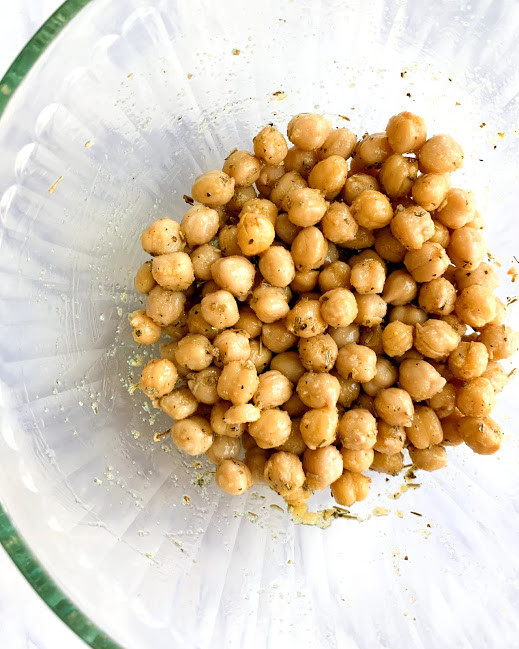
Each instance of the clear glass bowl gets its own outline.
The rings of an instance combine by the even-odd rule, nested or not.
[[[277,0],[255,3],[158,0],[69,0],[30,42],[0,84],[1,245],[0,490],[0,540],[37,591],[66,623],[93,647],[300,647],[352,649],[366,647],[517,647],[518,565],[516,550],[519,498],[517,478],[519,409],[513,386],[502,392],[497,417],[506,430],[503,448],[496,457],[477,457],[465,448],[450,449],[449,469],[420,477],[421,487],[394,498],[404,480],[375,476],[371,497],[351,510],[365,520],[340,519],[326,530],[294,524],[279,508],[282,501],[262,487],[239,500],[217,492],[206,465],[181,456],[166,440],[153,444],[153,433],[167,429],[167,420],[143,409],[144,397],[130,393],[147,353],[137,349],[128,331],[127,314],[141,303],[131,286],[134,271],[143,258],[138,235],[147,222],[165,214],[179,219],[187,207],[183,199],[199,171],[218,167],[232,147],[250,147],[251,134],[271,120],[284,129],[289,115],[314,109],[359,132],[383,130],[388,116],[407,108],[425,116],[430,132],[452,132],[463,145],[468,157],[456,183],[473,187],[489,225],[489,244],[502,265],[502,297],[513,297],[515,288],[506,272],[517,249],[516,195],[519,142],[516,118],[519,107],[519,4],[487,0],[419,2]]]

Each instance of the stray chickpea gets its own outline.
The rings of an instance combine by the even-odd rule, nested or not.
[[[310,408],[330,408],[336,406],[340,393],[340,387],[339,380],[334,376],[328,373],[319,373],[307,372],[301,376],[297,384],[297,393],[304,404]]]
[[[330,200],[336,197],[340,192],[346,180],[348,173],[348,165],[345,159],[339,155],[332,155],[322,160],[315,165],[309,175],[308,180],[309,187],[322,191],[326,199]]]
[[[370,396],[374,397],[383,389],[391,387],[398,380],[398,372],[395,366],[387,359],[383,357],[378,357],[376,365],[376,372],[375,376],[371,381],[363,383],[363,390]]]
[[[201,304],[201,313],[203,317],[209,324],[218,329],[234,326],[239,318],[238,307],[234,296],[228,291],[224,290],[220,290],[203,297]]]
[[[259,379],[258,387],[253,397],[253,401],[256,406],[264,410],[278,407],[285,403],[290,397],[293,391],[293,387],[290,381],[280,372],[275,370],[271,370],[260,374]]]
[[[487,250],[487,245],[480,230],[465,226],[453,231],[450,237],[450,242],[446,252],[454,265],[467,271],[477,269],[485,257]]]
[[[241,251],[244,255],[251,256],[259,254],[267,249],[272,243],[275,237],[275,231],[274,227],[269,219],[259,213],[252,212],[248,212],[241,217],[237,227],[237,241]]]
[[[290,221],[296,225],[302,227],[307,227],[319,223],[323,217],[328,207],[328,204],[320,190],[308,187],[291,190],[286,197],[287,212]]]
[[[403,306],[414,300],[417,294],[418,290],[417,284],[411,275],[402,268],[393,272],[387,277],[382,294],[383,299],[389,304],[397,306]]]
[[[178,342],[177,348],[175,354],[175,359],[177,363],[193,371],[199,371],[204,369],[210,365],[213,361],[214,351],[210,341],[205,336],[198,334],[188,334]]]
[[[414,408],[411,396],[406,390],[400,388],[388,387],[378,391],[374,401],[374,407],[378,416],[390,426],[402,426],[406,427],[410,425],[413,418]]]
[[[306,180],[296,172],[287,172],[276,182],[270,194],[270,199],[278,208],[288,212],[289,203],[288,198],[291,192],[297,189],[307,188],[307,184]]]
[[[301,338],[309,338],[318,334],[324,333],[328,325],[321,315],[320,302],[314,299],[300,298],[285,318],[285,325],[290,332]]]
[[[409,153],[418,151],[425,144],[427,136],[425,121],[419,116],[410,112],[405,111],[391,117],[387,125],[386,130],[389,146],[397,153]]]
[[[402,355],[413,347],[414,339],[414,327],[397,320],[387,324],[382,334],[382,343],[385,354],[392,357],[397,357]]]
[[[401,387],[406,390],[414,401],[423,401],[431,398],[441,390],[445,386],[446,381],[436,369],[429,362],[419,359],[406,359],[399,365],[399,382]]]
[[[217,211],[204,205],[195,205],[187,211],[182,220],[181,224],[181,228],[189,247],[195,247],[209,242],[216,236],[219,226],[219,216]]]
[[[393,217],[393,211],[389,199],[383,194],[377,191],[371,190],[366,190],[356,197],[351,206],[351,212],[356,221],[359,225],[371,230],[379,229],[388,225],[391,221]]]
[[[233,405],[237,405],[249,402],[252,398],[257,389],[259,382],[258,376],[254,365],[249,361],[244,363],[239,361],[232,361],[224,366],[218,381],[217,391],[221,399],[231,401]]]
[[[253,364],[258,374],[264,371],[269,364],[273,356],[273,352],[260,341],[262,340],[250,340],[250,360]]]
[[[356,173],[347,178],[342,190],[342,196],[347,205],[351,205],[356,198],[365,190],[372,190],[379,191],[379,185],[376,178],[364,173]]]
[[[415,202],[429,212],[438,209],[444,200],[450,188],[450,180],[448,175],[443,174],[432,173],[419,176],[415,181],[412,188],[412,197]]]
[[[407,437],[411,444],[418,449],[425,449],[432,445],[440,444],[443,438],[443,432],[441,423],[434,410],[426,406],[416,405],[411,425],[406,428]]]
[[[218,236],[218,246],[224,256],[241,256],[242,252],[237,239],[237,225],[226,225],[220,229]]]
[[[236,187],[250,186],[258,179],[260,172],[260,163],[257,158],[247,151],[233,151],[226,159],[223,166],[223,171],[235,180]]]
[[[212,278],[220,288],[227,291],[240,300],[244,300],[250,292],[254,283],[255,277],[255,267],[246,257],[239,255],[231,255],[219,259],[214,262],[211,267]]]
[[[173,419],[178,420],[184,419],[195,414],[199,403],[188,388],[178,388],[167,394],[160,399],[159,408]]]
[[[340,375],[346,378],[352,377],[356,381],[363,383],[370,381],[376,376],[376,363],[377,357],[374,351],[368,347],[354,343],[349,343],[340,348],[338,354],[336,364],[336,368]]]
[[[162,333],[161,326],[157,324],[146,314],[144,310],[137,310],[132,313],[129,318],[130,325],[133,329],[133,338],[137,343],[146,345],[155,344],[159,340]]]
[[[367,477],[360,473],[345,471],[331,486],[332,495],[337,503],[342,506],[348,507],[352,506],[355,502],[364,500],[367,496],[369,491],[370,478]]]
[[[219,464],[221,461],[237,457],[241,449],[240,439],[226,436],[220,436],[216,435],[210,448],[206,452],[206,456],[209,461],[215,464]]]
[[[336,406],[312,409],[306,412],[303,416],[300,423],[300,431],[303,439],[308,448],[313,449],[331,445],[335,442],[339,420]]]
[[[446,383],[442,390],[432,397],[427,400],[427,405],[435,411],[439,419],[443,419],[453,414],[456,407],[456,387],[451,383]]]
[[[495,318],[497,307],[496,300],[493,290],[483,286],[473,285],[467,287],[458,295],[455,306],[455,312],[461,321],[476,329],[481,328],[489,323]]]
[[[214,366],[210,366],[200,371],[188,375],[188,387],[199,402],[204,404],[213,405],[218,402],[218,396],[217,387],[220,375],[220,369]]]
[[[405,428],[401,425],[390,425],[382,419],[377,420],[377,439],[373,449],[377,452],[386,455],[394,455],[400,453],[404,448],[406,441],[406,435]]]
[[[290,435],[291,427],[290,417],[285,411],[276,408],[263,410],[258,420],[249,424],[249,433],[255,439],[258,446],[265,449],[271,448],[275,448],[286,442]]]
[[[456,290],[452,283],[443,277],[439,277],[421,285],[419,296],[419,305],[425,312],[440,315],[449,315],[454,309],[457,295]]]
[[[298,352],[294,351],[285,351],[274,356],[271,362],[271,369],[279,371],[286,376],[291,383],[296,384],[306,371],[300,360]]]
[[[291,142],[300,149],[305,150],[309,150],[318,149],[324,145],[332,129],[331,121],[326,119],[321,114],[303,113],[293,117],[288,124],[287,131],[288,137]]]
[[[210,244],[203,244],[194,249],[190,256],[193,268],[195,278],[202,281],[207,281],[212,279],[211,268],[214,263],[221,258],[222,254],[220,249]]]
[[[382,165],[378,179],[388,197],[395,198],[405,196],[410,193],[414,182],[418,174],[418,161],[396,153],[387,158]]]
[[[289,172],[293,171],[299,174],[305,179],[307,179],[309,174],[319,159],[318,152],[314,150],[305,151],[294,146],[289,149],[284,161],[285,170]]]
[[[302,486],[305,481],[305,475],[301,461],[295,454],[283,451],[279,451],[272,454],[265,464],[264,475],[267,482],[272,489],[281,495],[288,491]]]
[[[489,417],[464,417],[459,420],[458,424],[461,435],[466,444],[476,453],[486,455],[494,454],[500,447],[502,439],[502,432],[500,426],[493,420]]]
[[[495,405],[495,392],[489,380],[483,377],[478,377],[470,380],[460,387],[457,394],[456,404],[458,408],[463,415],[475,417],[484,417],[490,414]]]
[[[247,465],[243,462],[234,458],[226,458],[219,462],[216,470],[215,479],[216,484],[224,491],[232,495],[241,495],[250,489],[253,483],[252,475]]]
[[[152,273],[155,280],[161,287],[174,291],[179,291],[188,289],[194,281],[194,276],[193,267],[189,255],[183,252],[174,252],[156,256],[152,261]]]
[[[429,448],[423,449],[414,448],[413,446],[409,446],[409,454],[415,468],[430,471],[434,471],[445,467],[447,463],[447,454],[445,448],[440,445],[434,445]]]
[[[380,324],[386,315],[387,311],[387,304],[383,298],[379,295],[373,294],[361,294],[355,293],[354,295],[357,305],[357,315],[354,322],[360,325],[368,327],[372,327]]]
[[[183,250],[185,246],[183,235],[180,226],[180,224],[168,218],[163,218],[156,221],[143,231],[141,238],[141,244],[145,252],[154,255],[162,255]]]
[[[352,267],[350,280],[353,287],[359,294],[371,294],[382,293],[386,277],[385,267],[383,263],[375,259],[365,259],[356,263]]]
[[[206,452],[213,443],[214,435],[209,423],[204,418],[197,416],[193,416],[181,420],[174,423],[170,431],[171,437],[177,448],[192,456],[200,455]]]
[[[480,341],[484,344],[488,351],[489,359],[496,361],[508,358],[517,351],[519,344],[518,334],[510,329],[509,327],[503,324],[488,324],[482,329],[481,334]]]
[[[435,360],[440,360],[447,357],[458,345],[460,341],[459,335],[450,325],[443,321],[438,319],[428,319],[423,324],[417,323],[415,326],[415,341],[414,345],[418,352],[426,356]]]
[[[405,254],[404,263],[407,269],[416,281],[420,283],[428,282],[437,277],[442,276],[449,264],[449,259],[445,250],[440,244],[428,242],[426,241],[420,249],[416,250],[410,250]]]
[[[399,452],[389,455],[375,451],[372,464],[371,463],[370,470],[390,475],[397,475],[403,470],[403,454]]]
[[[392,234],[390,226],[375,231],[375,239],[374,243],[375,249],[382,259],[394,263],[399,263],[403,262],[406,252],[406,250],[402,244]]]
[[[221,206],[229,202],[234,194],[235,183],[234,178],[232,178],[222,171],[216,170],[212,170],[198,177],[192,186],[191,191],[191,195],[195,201],[211,207]]]
[[[435,218],[448,228],[455,229],[463,227],[473,220],[475,212],[475,200],[472,192],[457,188],[449,189],[443,201],[435,214]]]
[[[435,231],[434,224],[429,212],[418,206],[410,206],[401,209],[397,209],[390,225],[391,231],[398,241],[408,250],[417,250],[421,248],[425,241],[429,240],[433,235]]]
[[[372,448],[376,442],[377,432],[376,420],[368,410],[361,408],[357,408],[346,411],[339,421],[339,427],[338,431],[341,442],[344,447],[353,450],[367,450]]]
[[[287,315],[290,309],[287,298],[287,294],[283,288],[270,286],[265,284],[258,287],[253,291],[249,304],[259,319],[265,323],[272,323],[282,318]]]
[[[393,152],[389,144],[386,133],[375,133],[364,136],[355,149],[354,159],[358,161],[363,167],[379,169],[382,164]]]
[[[320,491],[329,486],[339,478],[343,472],[343,459],[339,450],[334,446],[327,446],[322,448],[312,449],[305,449],[302,463],[306,476],[306,483],[308,487],[313,490]]]
[[[308,270],[317,269],[321,267],[325,261],[328,249],[326,240],[320,230],[314,226],[309,226],[301,230],[296,236],[291,245],[291,254],[297,270]]]
[[[142,294],[147,294],[157,285],[153,277],[151,267],[152,265],[150,260],[141,265],[136,274],[134,283],[137,291]]]
[[[283,161],[288,151],[288,147],[285,138],[282,133],[273,126],[267,125],[253,138],[254,152],[255,156],[270,165],[277,165]]]
[[[301,362],[308,371],[315,372],[329,372],[333,367],[337,358],[338,350],[337,345],[331,336],[327,334],[319,334],[309,338],[301,338],[298,345],[299,354]]]
[[[442,134],[431,137],[425,142],[420,149],[419,154],[419,161],[421,170],[425,173],[446,173],[455,171],[463,166],[464,153],[461,147],[451,136]]]
[[[249,359],[250,355],[250,349],[249,338],[246,332],[238,330],[226,329],[217,335],[213,342],[214,347],[218,358],[224,365],[232,361],[245,361]]]
[[[294,280],[295,274],[295,266],[290,251],[281,246],[272,246],[262,253],[258,265],[260,271],[267,282],[273,286],[278,287],[286,287]]]
[[[174,363],[166,359],[152,359],[147,363],[142,372],[139,385],[140,389],[151,398],[158,398],[162,397],[170,392],[174,389],[178,377],[178,373]]]

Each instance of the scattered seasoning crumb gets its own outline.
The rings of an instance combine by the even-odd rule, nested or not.
[[[401,510],[397,510],[397,512],[396,512],[398,517],[401,518],[403,518],[403,512]]]
[[[241,53],[239,49],[234,48],[232,51],[232,54],[235,56],[241,55],[239,54]]]
[[[403,78],[407,75],[407,71],[401,71],[400,74],[401,78]]]
[[[100,478],[95,477],[93,481],[95,482],[94,483],[98,485],[102,485],[102,480],[98,479]]]
[[[423,514],[414,511],[410,511],[410,513],[416,516],[417,516],[421,517],[422,515]]]
[[[286,96],[287,96],[285,92],[278,90],[272,94],[272,99],[275,100],[280,101],[286,98]]]
[[[127,76],[127,78],[131,78],[133,76],[133,72],[130,72]]]
[[[187,76],[188,79],[190,79],[194,76],[193,75],[192,73],[188,73]]]
[[[386,508],[382,507],[375,507],[372,512],[374,516],[387,516],[390,512],[390,510]]]
[[[505,133],[503,132],[498,132],[497,134],[500,139],[504,139],[505,137]]]
[[[155,433],[153,439],[154,442],[158,442],[162,439],[169,434],[169,430],[168,430],[161,433]]]
[[[186,505],[190,504],[190,497],[186,495],[184,495],[182,501],[183,499],[183,504]]]
[[[63,178],[63,176],[60,176],[53,184],[48,190],[49,195],[50,194],[53,194],[56,190]]]
[[[191,205],[194,205],[194,200],[192,197],[185,194],[183,195],[183,199],[187,204]]]
[[[480,124],[480,128],[482,128],[486,126],[486,124],[487,123],[483,122]]]
[[[93,143],[93,141],[89,140],[85,143],[84,147],[87,148],[88,148],[92,147]]]
[[[456,106],[461,106],[461,103],[460,102],[456,102],[455,105]]]
[[[513,284],[514,283],[516,282],[519,275],[518,271],[517,270],[514,266],[512,266],[508,269],[507,274],[507,275],[511,276],[511,280]]]
[[[406,96],[410,98],[411,98],[411,93],[408,92],[407,94],[406,92]]]
[[[404,556],[404,560],[407,561],[408,560],[408,556],[406,556],[408,555]]]

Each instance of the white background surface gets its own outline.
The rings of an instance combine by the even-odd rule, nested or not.
[[[8,649],[85,649],[86,645],[50,610],[28,584],[0,545],[0,648]],[[19,52],[34,33],[43,23],[61,4],[61,0],[11,0],[11,2],[2,2],[0,10],[0,79]]]

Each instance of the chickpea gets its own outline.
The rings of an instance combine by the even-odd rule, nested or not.
[[[378,357],[376,364],[376,372],[375,376],[371,381],[363,383],[363,390],[370,396],[374,397],[382,390],[390,387],[398,380],[398,372],[395,366],[387,359],[383,357]]]
[[[282,209],[286,212],[288,212],[288,196],[293,190],[305,188],[307,187],[307,183],[304,178],[295,172],[286,172],[275,184],[270,194],[270,199],[278,208]]]
[[[387,311],[387,304],[383,298],[379,295],[371,294],[354,294],[357,305],[357,315],[354,322],[363,326],[372,327],[380,324],[386,315]]]
[[[314,226],[310,226],[302,229],[296,236],[291,246],[291,254],[297,270],[307,270],[316,269],[322,266],[325,261],[328,247],[326,240],[320,230]]]
[[[508,382],[509,377],[501,365],[496,361],[489,361],[487,367],[481,376],[487,378],[491,383],[494,389],[495,393],[501,392]]]
[[[218,211],[204,205],[195,205],[186,212],[182,220],[181,225],[182,232],[189,247],[195,247],[209,242],[216,236],[220,224]]]
[[[253,138],[254,152],[255,156],[263,160],[270,165],[276,165],[282,162],[287,154],[288,148],[285,138],[281,132],[271,125],[267,125]]]
[[[293,171],[297,173],[305,179],[307,179],[310,172],[319,159],[318,152],[314,150],[307,151],[294,147],[289,148],[284,161],[284,166],[287,171]]]
[[[346,448],[352,450],[367,450],[372,448],[376,442],[377,432],[376,420],[368,410],[361,408],[357,408],[346,411],[340,419],[338,432],[342,445]]]
[[[477,377],[469,381],[459,388],[457,395],[456,404],[461,413],[467,416],[478,417],[484,417],[490,414],[495,406],[495,392],[489,380],[483,377]]]
[[[233,225],[226,225],[220,229],[218,236],[218,246],[224,256],[242,256],[242,252],[237,239],[237,226]]]
[[[301,338],[308,338],[322,333],[326,330],[327,324],[321,315],[319,300],[303,298],[298,300],[294,306],[289,312],[285,319],[285,325],[290,332]]]
[[[426,241],[419,250],[410,250],[405,254],[404,263],[407,269],[416,281],[420,283],[427,282],[442,275],[449,265],[449,259],[445,250],[440,244],[428,242]]]
[[[170,431],[171,438],[177,447],[189,455],[194,456],[203,454],[209,449],[213,442],[214,436],[213,432],[209,424],[203,417],[193,416],[175,422]]]
[[[344,158],[339,155],[332,155],[322,160],[315,165],[309,175],[308,180],[309,187],[322,191],[326,199],[330,200],[336,197],[340,192],[346,180],[348,173],[348,165]]]
[[[190,370],[184,366],[180,365],[176,360],[176,351],[178,347],[178,341],[172,341],[172,342],[160,345],[160,358],[168,360],[175,364],[177,370],[180,377],[186,377],[190,372]]]
[[[297,343],[298,338],[288,330],[282,320],[279,320],[273,323],[267,323],[263,326],[261,339],[264,346],[265,346],[271,351],[277,354],[285,352]]]
[[[374,398],[363,392],[361,392],[355,402],[352,406],[353,409],[363,409],[368,411],[374,416],[376,416],[376,412],[374,406]]]
[[[226,159],[223,166],[223,171],[235,180],[236,187],[240,187],[249,186],[256,182],[260,173],[260,164],[259,160],[247,151],[238,151],[234,150]]]
[[[245,424],[230,424],[226,421],[225,416],[232,404],[227,401],[219,401],[213,405],[210,412],[210,424],[212,429],[217,435],[235,438],[241,437],[245,430],[246,426]]]
[[[274,370],[270,370],[260,375],[258,387],[253,397],[254,404],[264,410],[275,408],[286,402],[291,396],[293,391],[293,387],[290,381],[280,372]]]
[[[157,324],[146,314],[144,310],[138,310],[130,314],[129,320],[130,324],[133,329],[133,339],[140,344],[148,345],[157,343],[162,333],[161,327]]]
[[[383,263],[375,259],[366,259],[352,265],[350,282],[357,292],[361,294],[371,294],[382,293],[386,277],[385,267]]]
[[[419,176],[415,181],[412,188],[412,197],[415,202],[429,212],[438,209],[446,197],[451,185],[449,176],[444,174],[431,173]]]
[[[191,195],[194,200],[210,207],[214,207],[224,205],[229,202],[233,195],[235,186],[234,178],[232,178],[222,171],[217,170],[213,170],[203,174],[196,179],[191,189]]]
[[[351,324],[355,319],[358,312],[357,303],[352,292],[345,288],[335,288],[324,293],[320,299],[320,313],[325,323],[335,327],[345,327]]]
[[[518,334],[505,325],[489,324],[482,329],[481,334],[480,341],[484,344],[488,351],[489,359],[494,361],[508,358],[517,351],[519,344]]]
[[[368,347],[353,343],[349,343],[339,349],[336,364],[336,368],[340,375],[346,378],[352,377],[356,381],[363,383],[370,381],[376,376],[376,362],[377,358],[375,352]]]
[[[441,390],[445,386],[446,381],[436,369],[429,363],[420,359],[406,359],[399,365],[399,382],[401,387],[406,390],[414,401],[423,401],[431,398]]]
[[[156,256],[152,261],[152,273],[155,280],[161,287],[174,291],[179,291],[188,289],[194,281],[194,276],[193,267],[189,255],[183,252],[174,252]]]
[[[188,375],[188,386],[192,393],[199,402],[203,404],[214,405],[218,400],[218,396],[217,387],[221,371],[220,369],[214,366],[210,366],[200,371]]]
[[[214,464],[219,464],[221,461],[230,459],[237,458],[241,449],[240,439],[226,436],[220,436],[216,435],[210,448],[206,452],[206,456],[209,461]]]
[[[425,241],[429,240],[434,234],[435,230],[433,221],[429,213],[421,207],[412,205],[404,208],[398,207],[390,225],[391,231],[398,241],[408,250],[417,250],[421,248]]]
[[[343,472],[343,459],[339,450],[334,446],[327,446],[322,448],[312,449],[305,449],[302,463],[306,476],[306,483],[307,487],[315,491],[320,491],[329,486],[339,478]]]
[[[419,323],[423,323],[427,320],[427,316],[421,309],[409,304],[407,305],[397,306],[391,310],[389,319],[390,323],[398,321],[413,326]]]
[[[461,147],[451,136],[442,134],[431,137],[426,141],[420,149],[419,156],[420,169],[425,173],[436,173],[441,174],[455,171],[463,166],[464,153]]]
[[[188,331],[193,334],[200,334],[205,336],[212,341],[218,333],[218,329],[214,327],[206,321],[202,314],[201,305],[196,303],[189,311],[187,319]]]
[[[218,334],[214,340],[214,348],[218,357],[222,364],[226,364],[233,361],[247,361],[250,356],[250,349],[249,338],[246,332],[238,330],[227,329]]]
[[[500,426],[493,420],[489,417],[464,417],[459,420],[458,425],[462,436],[466,444],[475,452],[479,454],[486,455],[494,454],[500,447],[502,439],[502,432]]]
[[[343,467],[345,470],[357,473],[361,473],[369,469],[373,461],[374,453],[373,449],[361,450],[353,450],[342,447],[341,451]]]
[[[274,356],[271,362],[271,369],[279,371],[288,378],[291,383],[296,384],[305,372],[305,369],[300,361],[298,352],[294,351],[285,351]]]
[[[391,273],[387,278],[384,285],[384,289],[382,295],[383,299],[389,304],[400,306],[406,305],[416,298],[418,290],[417,284],[410,274],[403,269],[399,269]]]
[[[137,291],[142,294],[147,294],[157,285],[153,277],[151,269],[151,261],[147,261],[141,265],[136,274],[134,283]]]
[[[174,363],[166,359],[152,359],[147,363],[142,372],[139,385],[140,389],[151,398],[159,398],[171,392],[174,388],[178,377],[178,373]]]
[[[374,351],[377,355],[381,355],[384,353],[382,340],[383,328],[380,324],[373,327],[362,327],[359,340],[360,344],[368,347]]]
[[[447,454],[445,448],[440,445],[434,445],[429,448],[423,449],[419,449],[412,446],[409,447],[409,451],[410,457],[416,469],[420,469],[430,471],[434,471],[445,467],[447,463]]]
[[[324,198],[320,190],[306,187],[291,190],[286,196],[285,202],[286,202],[289,220],[294,224],[301,227],[307,227],[319,223],[323,217],[329,205]]]
[[[265,465],[270,453],[266,449],[261,449],[255,445],[254,447],[246,451],[245,458],[245,462],[251,473],[254,485],[265,481],[264,474]]]
[[[391,198],[396,198],[408,195],[411,191],[413,184],[417,177],[418,173],[418,162],[414,159],[405,157],[396,153],[387,158],[382,165],[378,179],[384,190],[385,194]]]
[[[454,265],[465,270],[474,270],[482,263],[487,251],[486,243],[481,232],[470,227],[466,226],[454,230],[451,236],[447,252]]]
[[[296,271],[295,276],[289,287],[294,291],[300,294],[306,294],[312,291],[316,287],[320,273],[319,270],[306,270],[302,271]]]
[[[361,165],[368,168],[372,167],[379,168],[382,164],[393,152],[389,144],[386,133],[366,134],[357,145],[354,156],[354,160],[358,160]]]
[[[391,117],[387,125],[386,130],[389,146],[397,153],[409,153],[419,151],[426,141],[427,135],[425,121],[419,116],[410,112],[405,111]]]
[[[249,260],[240,255],[232,255],[215,260],[211,267],[211,272],[213,279],[220,288],[227,291],[240,300],[244,300],[251,290],[255,279],[255,267]]]
[[[273,356],[273,352],[260,341],[256,340],[250,340],[250,360],[253,364],[258,374],[264,371],[269,364]]]
[[[410,425],[413,417],[414,408],[410,394],[406,390],[399,388],[390,387],[380,389],[377,394],[374,401],[374,407],[378,416],[390,426],[402,426],[406,427]]]
[[[379,261],[381,263],[385,265],[383,261],[375,251],[371,249],[363,250],[358,253],[351,256],[348,263],[353,269],[353,266],[362,261],[373,260]]]
[[[211,272],[211,268],[214,263],[221,258],[222,254],[220,249],[210,244],[203,244],[194,249],[190,256],[195,278],[202,281],[206,281],[211,280],[212,276]]]
[[[162,255],[175,252],[179,252],[183,250],[185,246],[183,235],[180,226],[180,224],[168,218],[163,218],[154,222],[144,230],[141,236],[141,244],[145,252],[154,255]]]
[[[206,296],[202,299],[201,306],[201,312],[204,319],[211,325],[218,329],[234,326],[239,318],[238,307],[234,296],[228,290],[219,290]]]
[[[492,290],[497,288],[499,283],[498,276],[493,266],[487,263],[481,263],[477,268],[473,269],[456,268],[454,275],[454,279],[459,290],[462,291],[468,287],[476,284],[488,288]]]
[[[390,425],[382,419],[377,420],[377,439],[373,449],[381,454],[388,455],[392,455],[399,454],[404,448],[406,441],[406,435],[405,428],[400,425]]]
[[[359,342],[360,336],[360,330],[359,326],[355,324],[353,324],[343,327],[333,328],[335,327],[329,327],[327,331],[335,341],[339,349],[345,345],[349,343],[354,343]]]
[[[401,472],[403,468],[403,455],[401,451],[391,455],[378,452],[375,451],[373,461],[370,467],[371,470],[377,472],[395,476]]]
[[[357,137],[353,132],[346,128],[336,128],[330,132],[325,141],[318,151],[318,155],[321,160],[334,155],[338,155],[342,157],[346,160],[351,157],[355,149],[357,142]]]
[[[308,410],[303,416],[300,423],[300,431],[303,439],[308,448],[313,449],[331,445],[335,442],[339,419],[336,407],[326,407]]]
[[[444,419],[453,414],[456,408],[456,387],[451,383],[446,383],[442,390],[432,397],[427,400],[427,405],[435,411],[439,419]]]
[[[357,232],[354,238],[344,242],[341,245],[342,248],[354,250],[359,250],[369,248],[374,245],[375,238],[373,233],[371,230],[361,226],[358,226]]]
[[[271,488],[282,496],[287,492],[302,487],[305,481],[305,475],[301,461],[295,454],[283,451],[278,451],[270,456],[265,465],[264,474],[265,479]]]
[[[433,219],[434,230],[434,234],[430,237],[429,241],[433,243],[437,243],[441,245],[446,250],[450,242],[450,232],[448,228],[440,222]]]
[[[260,336],[263,324],[249,306],[244,305],[239,307],[239,319],[235,326],[236,329],[243,331],[248,335],[249,339],[252,339]]]
[[[345,262],[339,261],[334,261],[323,269],[319,274],[318,281],[320,290],[324,293],[336,288],[350,288],[351,267]]]
[[[441,423],[434,410],[426,406],[416,405],[414,415],[410,426],[406,429],[407,437],[411,444],[418,449],[425,449],[433,445],[440,444],[443,438],[443,432]]]
[[[438,221],[447,227],[453,229],[461,228],[473,220],[475,212],[475,200],[472,192],[454,188],[449,189],[443,201],[437,210],[435,215]]]
[[[359,397],[360,391],[360,384],[352,379],[343,377],[334,370],[331,375],[339,380],[340,391],[337,403],[344,408],[349,408],[355,400]]]
[[[291,424],[291,430],[290,435],[286,441],[279,448],[279,450],[288,452],[297,455],[301,455],[307,448],[301,436],[300,429],[300,419],[292,419]]]
[[[388,225],[393,217],[393,210],[388,198],[383,194],[374,190],[365,190],[351,203],[351,212],[356,221],[359,225],[371,230],[379,229]]]
[[[272,190],[277,182],[285,173],[285,168],[283,164],[275,165],[269,165],[267,164],[262,167],[258,178],[256,182],[256,186],[261,196],[269,198]]]
[[[318,149],[324,145],[332,129],[331,121],[326,119],[320,114],[303,113],[295,116],[288,122],[287,132],[289,140],[298,148],[304,150],[309,150]]]
[[[224,491],[232,495],[241,495],[250,489],[253,483],[251,471],[245,463],[235,458],[226,458],[219,462],[216,470],[215,479],[216,484]]]
[[[372,190],[379,191],[379,185],[376,178],[364,173],[356,173],[347,178],[342,190],[342,196],[347,205],[351,205],[356,198],[365,190]]]
[[[439,277],[421,285],[419,296],[419,305],[425,312],[440,315],[449,315],[454,309],[457,295],[456,290],[452,283],[443,277]]]
[[[367,477],[360,473],[354,473],[346,470],[331,486],[332,495],[337,503],[342,506],[348,507],[352,506],[355,502],[364,500],[367,496],[369,491],[370,478]]]
[[[198,334],[188,334],[178,342],[175,354],[175,359],[177,363],[193,371],[199,371],[209,367],[213,360],[214,351],[210,341],[205,336]]]
[[[255,422],[249,423],[249,433],[255,439],[258,446],[265,449],[271,448],[275,448],[285,443],[289,439],[291,428],[291,423],[289,415],[284,411],[276,408],[263,410],[259,419]]]
[[[456,379],[467,380],[476,378],[482,375],[487,367],[489,356],[488,350],[482,342],[469,342],[463,341],[449,354],[448,365],[450,370]]]
[[[313,337],[300,339],[298,346],[300,359],[302,364],[308,371],[315,372],[329,372],[334,366],[338,353],[338,349],[337,345],[331,336],[327,334],[319,334]]]
[[[256,189],[252,186],[248,186],[244,187],[236,187],[233,195],[230,201],[225,205],[226,214],[233,216],[242,215],[244,205],[257,198]]]
[[[301,400],[298,394],[294,392],[288,401],[282,405],[281,409],[288,413],[291,418],[300,417],[309,410],[309,407],[304,404]]]
[[[198,407],[198,402],[189,389],[184,387],[182,388],[175,389],[161,398],[159,404],[160,409],[173,419],[180,420],[194,415]]]
[[[414,337],[414,329],[412,325],[409,325],[397,320],[387,324],[382,334],[382,342],[384,353],[392,357],[397,357],[402,355],[413,347]]]
[[[218,381],[217,391],[221,399],[231,401],[233,405],[237,405],[245,403],[251,400],[259,385],[259,379],[255,368],[252,362],[248,361],[244,363],[239,361],[232,361],[224,366]]]
[[[171,291],[164,289],[160,286],[155,286],[149,293],[146,308],[146,314],[153,319],[154,322],[162,327],[178,322],[184,314],[184,307],[186,299],[185,293],[178,291]]]
[[[290,251],[281,246],[272,246],[262,253],[258,265],[260,271],[267,282],[273,286],[278,287],[286,287],[294,280],[295,274],[295,266]]]
[[[435,360],[440,360],[447,357],[459,344],[460,338],[456,331],[445,322],[437,319],[428,319],[423,324],[417,323],[415,326],[415,347],[417,351],[424,355]]]
[[[240,213],[240,217],[247,213],[253,213],[260,214],[269,220],[274,225],[275,225],[278,213],[276,205],[269,200],[255,197],[248,200],[242,206]]]
[[[260,418],[261,412],[259,408],[251,404],[242,404],[238,405],[233,405],[225,412],[224,417],[225,422],[231,426],[235,426],[243,424],[247,424],[256,421]]]
[[[374,240],[375,249],[382,259],[394,263],[399,263],[403,262],[407,250],[404,247],[392,234],[390,226],[387,227],[377,230],[375,234],[375,242]]]
[[[241,217],[237,227],[237,241],[241,251],[244,255],[251,256],[259,254],[267,249],[272,243],[275,237],[275,231],[274,227],[269,219],[259,213],[252,212],[248,212]]]
[[[497,309],[496,299],[492,290],[483,286],[473,285],[466,288],[458,295],[455,306],[455,312],[462,322],[476,329],[483,327],[495,318]]]
[[[284,289],[263,284],[253,290],[249,304],[259,319],[265,323],[272,323],[286,316],[290,309],[288,304],[287,295]]]
[[[340,387],[339,380],[334,376],[328,373],[320,373],[306,372],[299,380],[297,384],[297,393],[304,404],[310,408],[331,408],[336,405],[340,394]]]
[[[185,312],[180,321],[174,325],[169,325],[163,328],[163,332],[174,341],[178,341],[189,332],[186,322],[187,322],[187,317]],[[166,347],[169,343],[164,343],[160,348]]]

